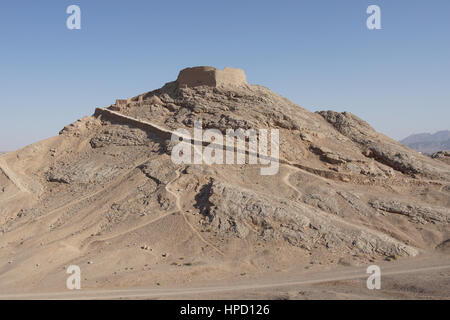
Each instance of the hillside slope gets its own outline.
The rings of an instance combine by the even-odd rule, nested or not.
[[[177,80],[158,89],[126,100],[121,100],[65,127],[58,136],[0,156],[0,290],[5,292],[65,289],[66,267],[73,264],[81,266],[85,288],[131,287],[212,279],[238,279],[245,275],[256,276],[298,268],[313,268],[346,263],[364,263],[385,259],[409,258],[434,250],[450,238],[450,166],[444,162],[426,157],[379,133],[355,115],[330,111],[312,113],[263,87],[224,77],[225,86],[207,82],[184,86]],[[196,120],[201,120],[204,128],[213,128],[225,133],[227,129],[279,129],[280,167],[276,175],[260,175],[260,165],[246,164],[174,164],[170,157],[174,146],[170,140],[172,131],[182,128],[191,132]]]

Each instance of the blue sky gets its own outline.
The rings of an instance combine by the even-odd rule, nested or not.
[[[311,111],[329,109],[352,112],[366,120],[378,130],[396,139],[400,139],[412,133],[431,132],[450,128],[450,0],[421,1],[411,0],[348,0],[266,1],[240,0],[214,1],[86,0],[82,1],[48,0],[39,1],[5,0],[0,2],[0,150],[12,150],[54,135],[65,125],[93,112],[96,106],[107,106],[119,98],[125,98],[161,87],[166,82],[175,80],[180,69],[194,65],[230,66],[245,69],[249,82],[266,86]],[[367,30],[366,25],[366,9],[371,3],[381,7],[382,30]],[[66,8],[73,3],[81,7],[81,30],[67,30],[66,25]]]

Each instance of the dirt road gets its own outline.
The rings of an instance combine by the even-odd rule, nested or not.
[[[0,295],[0,299],[121,299],[197,299],[219,298],[223,296],[240,298],[245,297],[244,292],[253,291],[259,292],[261,298],[267,297],[264,293],[278,291],[288,291],[292,289],[299,289],[322,284],[329,287],[331,282],[336,287],[336,283],[359,279],[364,281],[370,276],[366,272],[366,266],[362,267],[340,267],[335,269],[313,272],[303,272],[297,275],[281,276],[279,280],[272,277],[242,281],[238,284],[220,283],[214,284],[210,283],[191,287],[160,287],[102,290],[84,290],[56,292],[13,294],[6,294]],[[414,289],[414,279],[419,279],[425,275],[433,276],[443,272],[447,280],[450,269],[450,257],[442,256],[415,260],[415,261],[408,260],[386,263],[380,263],[382,281],[389,278],[389,282],[403,276],[402,281],[411,282],[402,284]],[[440,298],[450,298],[450,287],[444,287],[444,291]],[[347,298],[353,296],[347,292]],[[353,298],[357,296],[356,292]]]

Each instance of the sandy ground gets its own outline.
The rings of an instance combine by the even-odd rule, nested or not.
[[[194,299],[266,299],[270,300],[333,299],[450,299],[450,257],[439,255],[428,255],[419,258],[392,262],[383,262],[378,264],[381,270],[381,289],[368,290],[366,283],[369,275],[366,271],[366,266],[330,268],[325,267],[321,270],[315,271],[297,271],[293,269],[288,272],[276,273],[260,278],[249,278],[231,283],[227,281],[215,281],[197,282],[187,286],[160,286],[122,289],[102,290],[69,290],[56,292],[1,294],[0,299]]]

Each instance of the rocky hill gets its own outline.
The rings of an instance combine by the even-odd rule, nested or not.
[[[324,111],[313,113],[261,86],[248,84],[241,70],[199,67],[183,70],[176,81],[165,84],[162,88],[127,99],[121,100],[63,128],[58,136],[0,156],[0,288],[4,291],[64,289],[66,276],[64,269],[69,265],[80,265],[86,278],[83,285],[89,288],[134,287],[162,283],[184,283],[201,279],[239,279],[245,275],[255,276],[298,268],[313,268],[348,263],[364,263],[387,259],[409,258],[433,251],[450,238],[450,165],[423,155],[375,131],[368,123],[347,112]],[[223,133],[232,128],[279,130],[279,172],[273,175],[260,175],[262,164],[252,164],[248,157],[244,164],[176,164],[170,159],[173,149],[172,132],[182,129],[192,133],[194,123],[201,120],[204,129],[211,128]]]

